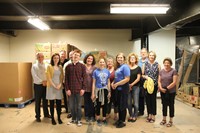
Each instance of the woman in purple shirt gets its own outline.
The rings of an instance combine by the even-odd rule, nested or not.
[[[160,125],[165,125],[166,123],[167,110],[167,106],[169,106],[170,118],[170,119],[166,126],[169,127],[171,127],[173,123],[174,111],[174,102],[176,91],[177,72],[175,69],[171,68],[172,64],[172,60],[170,58],[166,58],[163,60],[164,68],[159,73],[158,82],[158,86],[161,93],[162,107],[163,119],[160,123]]]
[[[83,61],[86,67],[86,89],[84,95],[84,108],[85,118],[87,122],[92,121],[94,122],[95,120],[95,112],[94,105],[91,98],[92,90],[92,80],[93,82],[92,75],[93,71],[97,68],[95,66],[96,62],[94,57],[95,56],[91,54],[87,54],[84,59]]]

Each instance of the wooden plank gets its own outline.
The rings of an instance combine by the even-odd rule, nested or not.
[[[184,74],[183,84],[187,83],[188,79],[194,64],[197,56],[197,54],[193,53],[195,54],[193,54],[187,69],[185,75]]]
[[[176,92],[178,92],[178,88],[179,88],[180,81],[182,77],[183,70],[184,60],[186,58],[187,54],[188,53],[184,50],[181,61],[178,72],[178,76],[176,86]]]

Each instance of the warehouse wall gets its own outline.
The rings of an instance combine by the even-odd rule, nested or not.
[[[79,48],[85,52],[89,51],[100,50],[104,50],[108,51],[108,54],[115,56],[116,54],[120,52],[124,52],[126,54],[130,53],[132,50],[132,41],[128,41],[131,39],[131,30],[127,29],[123,30],[53,30],[49,31],[29,30],[21,30],[16,32],[17,36],[18,37],[12,38],[11,37],[10,46],[10,61],[34,61],[35,57],[35,49],[34,44],[39,42],[43,43],[46,42],[57,43],[60,41],[62,42],[66,42],[75,46]]]
[[[150,34],[149,35],[149,51],[151,51],[151,50],[156,52],[157,56],[156,60],[158,61],[162,68],[163,68],[163,63],[162,63],[164,58],[166,57],[170,57],[173,61],[173,66],[174,68],[175,60],[175,54],[176,38],[176,31],[174,30],[161,30],[154,32]]]
[[[9,39],[10,41],[9,37],[2,34],[0,34],[0,62],[9,62]]]
[[[149,34],[149,51],[155,51],[157,55],[157,60],[163,69],[163,63],[162,63],[164,58],[166,57],[170,57],[173,61],[174,62],[173,66],[174,68],[175,60],[175,53],[176,35],[175,30],[160,30],[153,32]],[[133,51],[140,56],[141,44],[141,40],[135,40],[133,43]]]

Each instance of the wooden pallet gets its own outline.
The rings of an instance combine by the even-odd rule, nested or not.
[[[8,104],[6,103],[0,104],[0,107],[6,107],[4,108],[15,107],[20,108],[20,109],[25,107],[27,105],[31,104],[34,100],[35,99],[31,99],[24,102],[15,104]]]

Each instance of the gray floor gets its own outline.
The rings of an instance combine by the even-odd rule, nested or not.
[[[145,121],[146,113],[143,117],[139,117],[135,123],[127,123],[126,127],[121,129],[117,129],[111,124],[114,122],[111,117],[107,126],[102,126],[100,127],[93,123],[90,125],[83,120],[83,127],[78,127],[75,125],[67,125],[68,120],[66,117],[67,113],[62,113],[62,119],[64,123],[61,125],[54,125],[56,126],[51,125],[51,120],[43,117],[41,123],[36,123],[34,116],[35,116],[34,111],[34,103],[31,104],[22,109],[12,108],[0,108],[0,133],[112,133],[110,132],[117,133],[172,133],[199,133],[200,129],[200,110],[183,103],[177,100],[175,104],[176,111],[176,115],[174,119],[174,125],[168,129],[168,127],[159,125],[159,124],[162,119],[161,105],[160,99],[157,100],[157,110],[158,114],[156,117],[156,123],[146,123]]]

